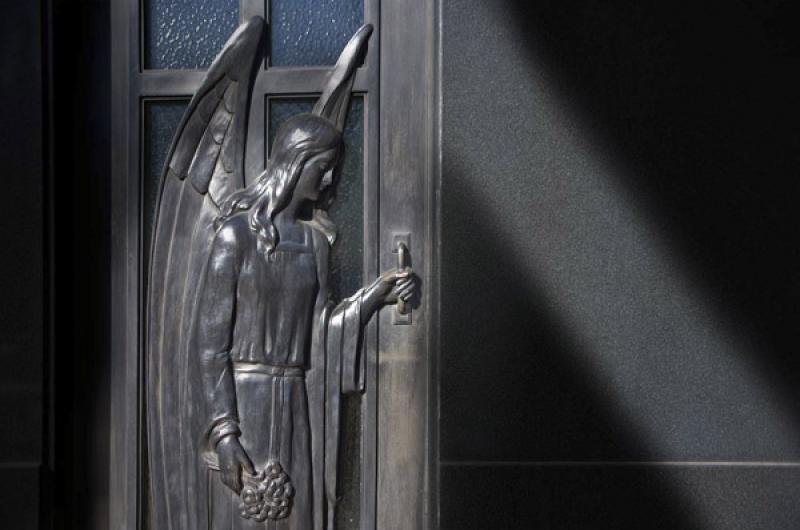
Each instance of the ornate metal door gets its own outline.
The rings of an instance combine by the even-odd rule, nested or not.
[[[119,0],[113,7],[113,230],[113,334],[111,524],[114,528],[155,528],[174,525],[184,514],[160,520],[159,492],[152,475],[160,471],[153,456],[161,450],[166,460],[178,458],[156,442],[173,429],[151,419],[170,383],[166,371],[152,369],[152,327],[169,321],[169,302],[165,312],[154,314],[152,298],[171,296],[169,288],[155,282],[149,271],[163,266],[149,249],[164,246],[153,238],[157,227],[165,168],[172,168],[173,136],[191,125],[180,125],[194,95],[208,88],[212,62],[239,24],[260,16],[268,23],[253,75],[242,160],[244,186],[253,186],[264,171],[281,124],[294,115],[310,112],[331,78],[332,68],[345,44],[363,23],[374,28],[362,66],[352,76],[352,96],[346,121],[342,123],[344,155],[338,171],[337,198],[327,211],[338,227],[338,237],[329,254],[329,291],[337,302],[388,269],[412,265],[419,290],[404,308],[386,307],[365,326],[360,352],[363,392],[342,398],[341,441],[335,522],[313,523],[328,528],[424,528],[431,521],[434,486],[435,429],[430,419],[434,403],[430,386],[432,369],[428,331],[431,322],[433,214],[432,45],[433,11],[432,2],[361,0],[302,1],[282,0],[210,0],[194,2]],[[216,86],[229,111],[235,97]],[[178,247],[169,240],[170,252]]]

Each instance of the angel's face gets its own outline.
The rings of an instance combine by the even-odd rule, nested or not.
[[[338,149],[334,148],[316,155],[306,161],[299,177],[293,194],[295,199],[315,201],[318,200],[322,192],[332,184],[333,176],[333,170],[336,164]]]

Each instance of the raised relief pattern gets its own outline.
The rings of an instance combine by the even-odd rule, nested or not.
[[[177,530],[238,530],[265,528],[304,530],[333,529],[339,496],[338,466],[343,395],[364,390],[364,362],[361,345],[364,326],[382,306],[408,301],[416,289],[410,267],[387,270],[369,285],[341,298],[331,296],[331,246],[337,238],[336,218],[330,215],[345,157],[343,142],[354,76],[365,55],[372,28],[363,25],[347,44],[311,112],[292,116],[276,130],[267,169],[246,188],[244,174],[245,143],[253,80],[263,57],[265,22],[257,16],[240,27],[225,45],[187,109],[168,154],[158,196],[157,217],[153,229],[148,288],[146,418],[150,513],[149,528]]]

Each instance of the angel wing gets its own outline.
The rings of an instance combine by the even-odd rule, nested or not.
[[[263,19],[255,17],[239,27],[209,69],[206,78],[190,103],[173,141],[162,176],[150,259],[146,332],[147,390],[146,396],[150,514],[153,528],[161,530],[194,530],[208,527],[201,519],[205,510],[205,471],[201,471],[199,449],[203,431],[203,400],[192,399],[196,365],[189,361],[189,344],[193,309],[198,284],[214,233],[213,224],[222,202],[229,194],[245,186],[244,165],[247,126],[252,87],[260,61],[266,25]]]

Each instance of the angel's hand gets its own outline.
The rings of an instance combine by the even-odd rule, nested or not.
[[[414,279],[413,272],[410,268],[406,268],[399,272],[391,271],[385,273],[378,279],[385,282],[388,280],[391,284],[390,288],[383,298],[383,304],[388,305],[397,304],[399,300],[406,302],[415,294],[417,288]],[[388,279],[384,279],[384,275],[388,275]]]
[[[396,269],[392,269],[381,274],[368,289],[367,295],[371,303],[378,308],[384,305],[395,304],[401,299],[405,301],[411,298],[416,290],[416,285],[414,280],[413,271],[409,266],[400,270]]]
[[[216,451],[219,463],[222,482],[238,495],[242,489],[242,480],[241,475],[243,470],[251,475],[255,475],[255,469],[251,461],[242,447],[236,435],[231,434],[222,438],[218,443],[216,447]]]

